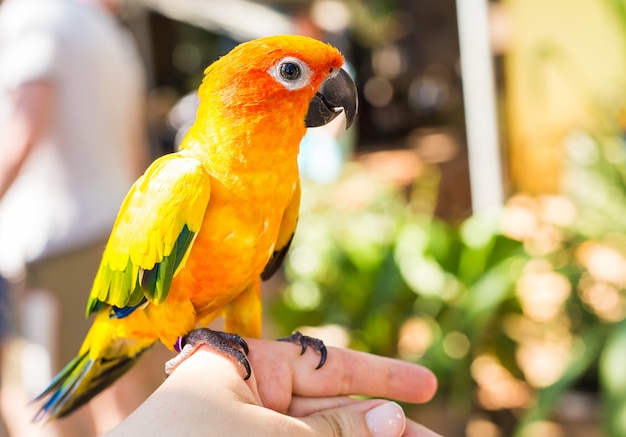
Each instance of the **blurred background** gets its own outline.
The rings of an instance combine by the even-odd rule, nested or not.
[[[421,363],[437,373],[440,387],[436,399],[426,405],[406,406],[410,416],[445,436],[494,437],[626,436],[626,86],[626,1],[622,0],[315,0],[136,0],[125,4],[120,19],[134,36],[144,62],[148,85],[147,128],[153,157],[172,151],[195,114],[195,91],[208,64],[241,41],[277,33],[301,33],[330,42],[342,50],[359,89],[360,107],[357,125],[344,134],[341,124],[310,132],[302,145],[303,200],[300,225],[280,276],[265,284],[266,337],[272,338],[300,329],[334,344]],[[151,365],[160,369],[162,361],[152,359]]]

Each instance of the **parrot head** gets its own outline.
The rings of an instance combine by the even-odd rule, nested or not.
[[[263,38],[240,44],[205,70],[205,78],[199,90],[200,105],[205,107],[198,114],[215,111],[234,120],[248,120],[268,114],[278,114],[284,117],[301,117],[301,128],[322,126],[334,119],[343,111],[346,117],[346,129],[352,124],[356,115],[358,102],[356,88],[353,81],[342,67],[345,59],[336,48],[311,38],[292,35],[282,35]]]

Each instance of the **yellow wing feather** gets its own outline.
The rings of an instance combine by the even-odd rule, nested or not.
[[[171,153],[156,160],[133,186],[122,204],[108,242],[92,288],[87,309],[88,314],[98,310],[104,303],[120,309],[143,303],[146,299],[158,304],[165,299],[172,279],[183,265],[193,243],[194,237],[200,228],[210,196],[210,178],[198,160]]]

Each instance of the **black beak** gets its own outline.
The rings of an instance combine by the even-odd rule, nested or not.
[[[305,119],[306,127],[317,127],[325,125],[331,121],[339,115],[343,108],[346,118],[346,130],[351,126],[356,116],[358,103],[358,97],[356,87],[353,81],[347,72],[343,69],[338,69],[338,71],[324,80],[319,89],[315,97],[311,100],[308,112]]]

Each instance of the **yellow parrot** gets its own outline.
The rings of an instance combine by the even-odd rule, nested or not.
[[[279,267],[289,247],[298,217],[300,190],[297,155],[306,128],[324,125],[344,110],[349,128],[357,112],[357,93],[354,83],[342,67],[344,57],[333,47],[305,36],[281,35],[245,42],[209,66],[198,92],[200,101],[195,122],[184,139],[178,152],[158,158],[134,184],[122,204],[110,236],[88,300],[86,315],[96,317],[77,355],[35,400],[45,400],[35,419],[63,417],[75,410],[123,375],[156,340],[181,353],[165,365],[168,374],[201,344],[212,344],[244,365],[249,378],[251,370],[246,358],[247,346],[239,336],[259,337],[261,333],[260,280],[269,278]],[[303,346],[312,345],[321,353],[320,367],[325,361],[324,345],[297,334],[287,339]],[[211,331],[203,327],[220,315],[225,318],[225,332]]]

